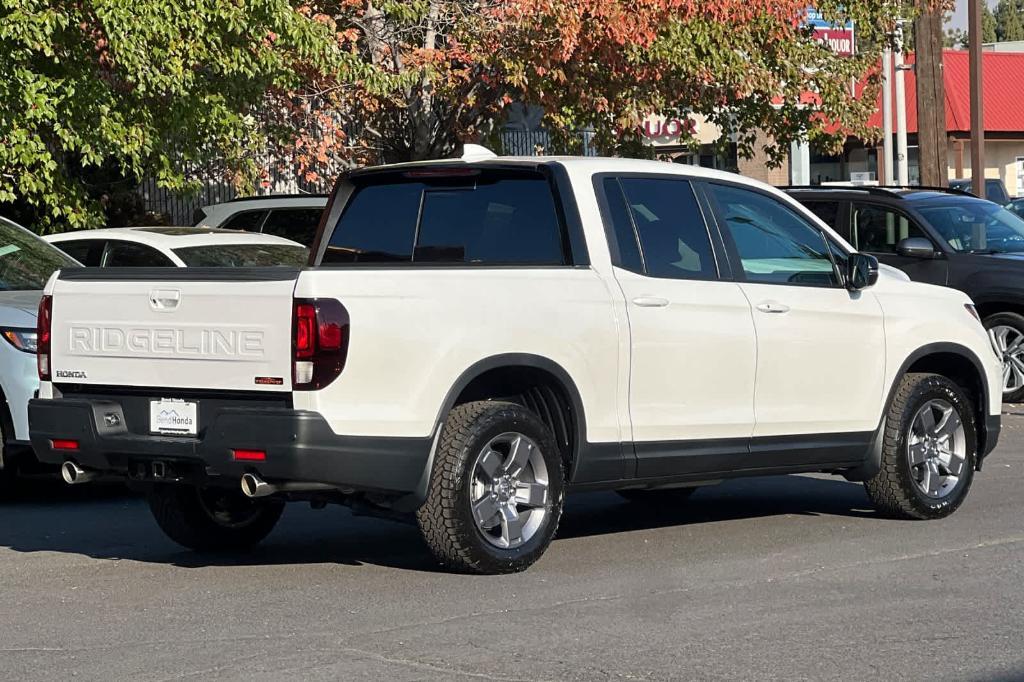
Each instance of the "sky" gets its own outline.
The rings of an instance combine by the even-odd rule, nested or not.
[[[947,25],[949,26],[966,30],[968,0],[957,0],[956,4],[956,8],[952,16],[951,22]],[[989,7],[994,9],[998,0],[988,0]]]

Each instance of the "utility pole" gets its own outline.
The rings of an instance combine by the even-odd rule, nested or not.
[[[983,73],[981,44],[982,40],[982,0],[969,0],[968,11],[970,86],[971,148],[971,164],[972,192],[982,198],[986,198],[983,105]]]
[[[892,50],[887,48],[883,51],[882,60],[882,106],[883,128],[883,147],[884,161],[882,165],[883,174],[880,178],[883,185],[890,186],[895,185],[893,145],[892,102]]]
[[[933,0],[919,0],[920,13],[914,23],[915,37],[915,61],[914,70],[916,78],[918,147],[921,184],[927,186],[947,186],[949,177],[948,148],[943,62],[942,8],[933,6]]]
[[[905,70],[903,50],[903,20],[899,18],[897,22],[896,37],[896,51],[894,55],[895,85],[896,126],[897,146],[896,152],[897,160],[897,180],[900,187],[909,185],[906,105],[905,82]]]

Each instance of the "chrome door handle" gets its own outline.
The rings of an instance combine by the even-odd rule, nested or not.
[[[639,307],[666,307],[669,303],[668,299],[650,296],[643,296],[632,299],[632,302]]]
[[[766,313],[773,313],[777,314],[781,313],[785,313],[790,310],[789,306],[773,301],[766,301],[756,305],[757,310]]]

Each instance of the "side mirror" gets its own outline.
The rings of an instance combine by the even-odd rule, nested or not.
[[[912,237],[901,240],[896,246],[896,251],[898,255],[908,257],[923,259],[933,259],[937,255],[933,245],[929,240],[921,237]]]
[[[878,276],[878,260],[873,256],[860,253],[853,253],[848,257],[846,282],[847,288],[851,290],[859,290],[873,285],[877,282]]]

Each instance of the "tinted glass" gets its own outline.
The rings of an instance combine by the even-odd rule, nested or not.
[[[838,230],[840,201],[803,201],[803,205],[812,212],[826,224],[834,229]]]
[[[54,242],[54,246],[77,260],[85,266],[96,267],[100,265],[102,259],[103,249],[105,244],[105,240],[87,239],[81,240]]]
[[[246,211],[234,215],[218,227],[225,229],[230,229],[254,232],[258,232],[263,219],[267,215],[267,211]]]
[[[747,281],[777,283],[817,286],[836,286],[840,283],[829,253],[829,246],[822,232],[792,209],[779,200],[764,194],[731,186],[711,184],[710,189],[725,219],[727,228],[737,250]]]
[[[174,253],[189,267],[234,267],[279,266],[302,267],[308,263],[308,248],[283,244],[221,244],[190,247],[173,248]]]
[[[919,211],[924,218],[955,251],[992,253],[1011,252],[1024,252],[1024,219],[1017,215],[991,202],[960,197],[956,200],[935,205],[919,207]]]
[[[307,246],[312,244],[322,213],[322,209],[316,208],[296,208],[292,209],[276,209],[272,210],[263,225],[262,232],[264,233],[283,237]]]
[[[42,290],[53,271],[67,267],[75,267],[79,264],[51,245],[13,223],[0,218],[0,291],[29,290]]]
[[[611,222],[615,238],[615,244],[618,250],[618,260],[616,264],[626,269],[639,274],[643,274],[643,266],[631,217],[619,184],[618,179],[609,177],[603,180],[603,188],[609,212],[608,218]]]
[[[712,249],[703,216],[689,182],[685,180],[644,178],[622,178],[620,182],[638,235],[646,274],[657,277],[710,279],[718,276]]]
[[[331,237],[323,263],[360,262],[378,263],[403,262],[552,265],[564,263],[560,222],[549,184],[541,175],[531,173],[482,172],[468,180],[465,176],[440,178],[435,182],[386,182],[359,187],[350,198],[343,214]]]
[[[136,243],[110,240],[108,243],[103,262],[104,267],[174,267],[175,265],[168,257],[151,247]]]
[[[1001,181],[997,180],[986,180],[986,199],[1002,205],[1004,205],[1009,202],[1009,197],[1006,192]]]
[[[914,237],[927,238],[926,234],[914,223],[904,215],[898,212],[874,205],[855,204],[853,208],[851,241],[858,250],[870,253],[895,253],[897,244],[904,239]]]

